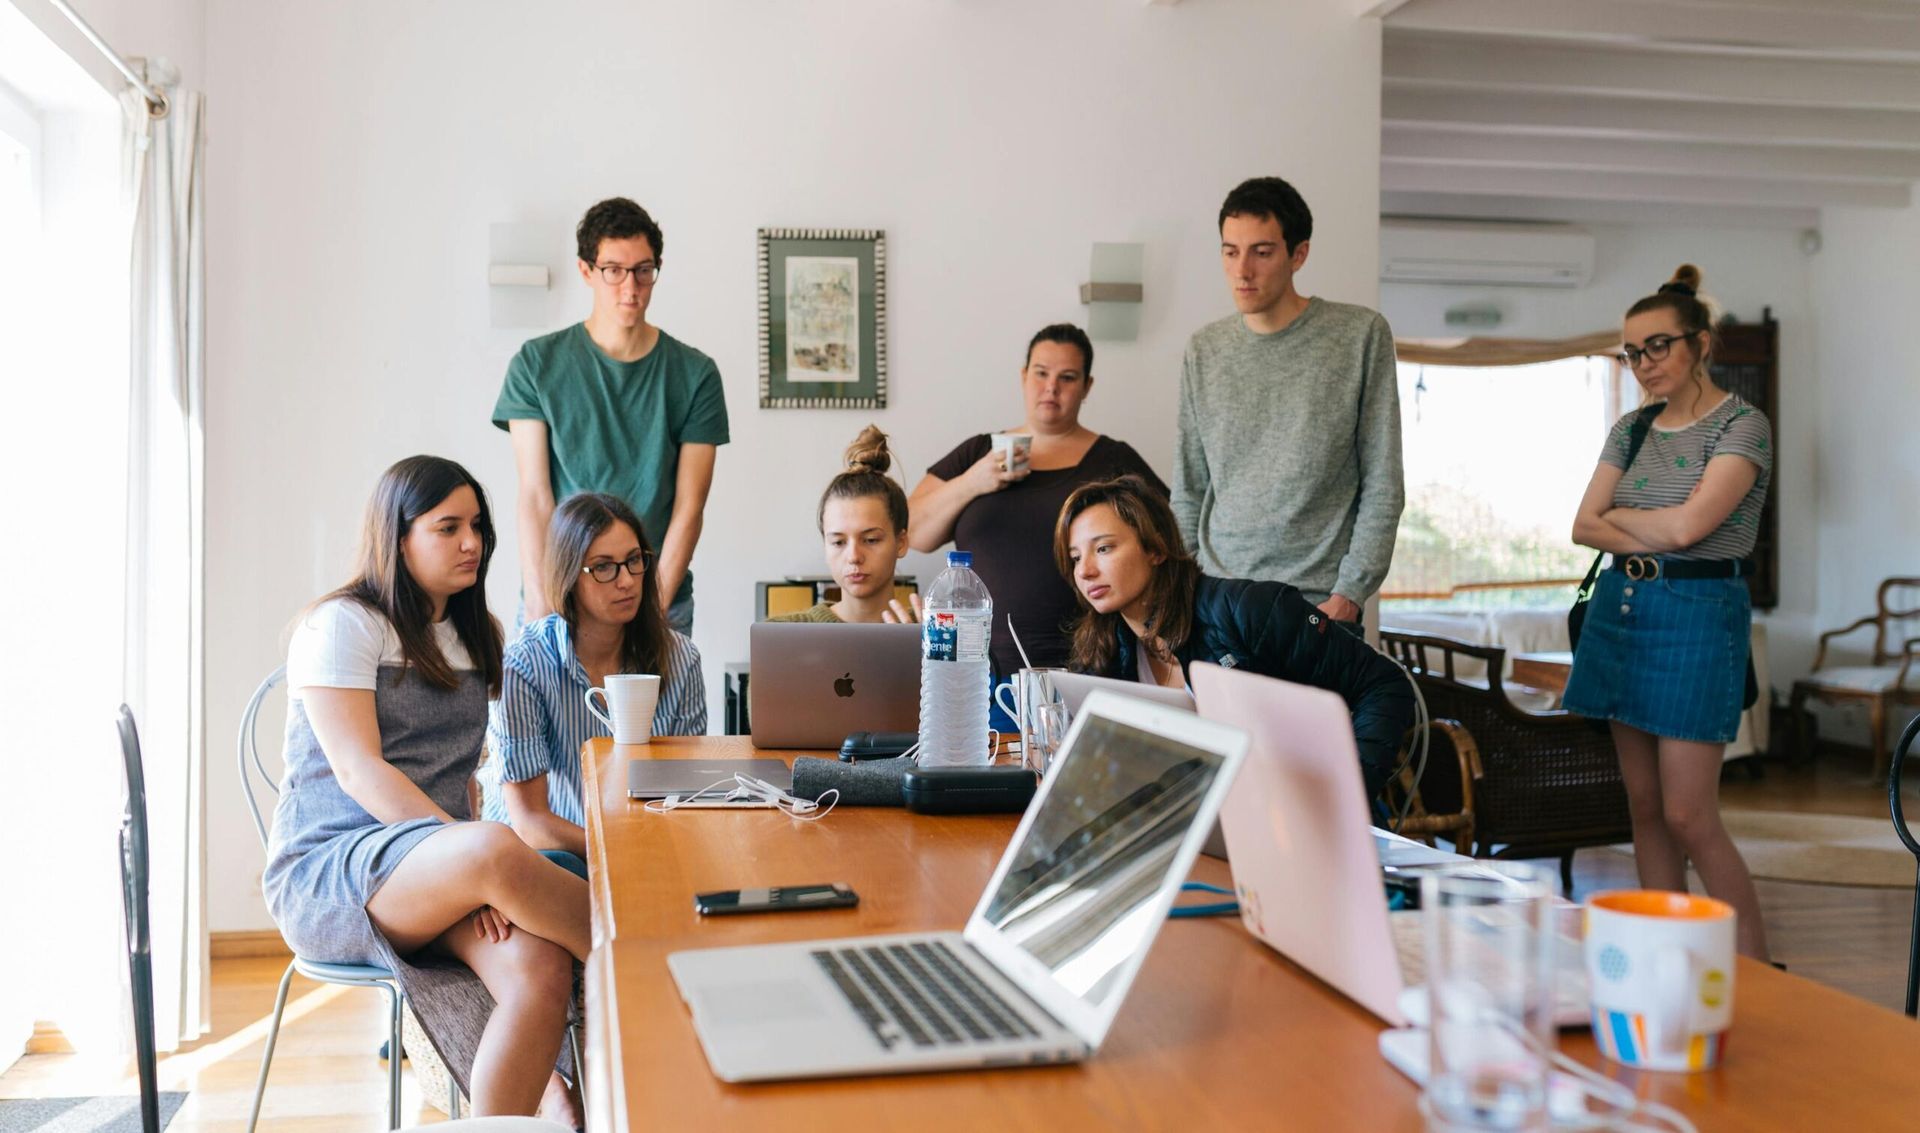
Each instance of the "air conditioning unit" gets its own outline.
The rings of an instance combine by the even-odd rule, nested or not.
[[[1589,232],[1574,226],[1538,224],[1499,224],[1392,219],[1381,221],[1381,279],[1387,282],[1580,288],[1590,281],[1594,270],[1595,239]]]

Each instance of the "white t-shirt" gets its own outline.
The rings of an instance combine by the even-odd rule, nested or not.
[[[290,696],[296,698],[303,687],[320,687],[373,690],[378,687],[377,676],[381,664],[400,665],[404,659],[399,636],[384,615],[353,599],[335,598],[316,607],[300,620],[290,640],[287,664],[287,685]],[[475,668],[450,619],[434,624],[433,633],[443,656],[456,672]]]

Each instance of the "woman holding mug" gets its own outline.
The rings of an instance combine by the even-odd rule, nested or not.
[[[1663,403],[1628,467],[1634,411],[1613,426],[1573,524],[1574,541],[1612,555],[1611,568],[1600,573],[1589,605],[1563,702],[1572,713],[1610,721],[1632,814],[1636,865],[1642,886],[1685,893],[1689,860],[1709,893],[1736,909],[1739,951],[1764,960],[1767,950],[1759,903],[1747,867],[1720,820],[1717,796],[1725,744],[1736,736],[1743,707],[1752,618],[1745,580],[1773,465],[1770,425],[1758,408],[1716,385],[1707,368],[1713,344],[1714,309],[1699,295],[1700,271],[1691,264],[1626,312],[1622,355],[1651,402]]]
[[[1033,666],[1064,665],[1070,649],[1066,626],[1077,613],[1072,588],[1055,569],[1047,553],[1056,518],[1068,495],[1081,485],[1129,474],[1139,476],[1164,498],[1168,489],[1132,446],[1081,425],[1080,410],[1093,385],[1093,346],[1082,329],[1066,323],[1043,328],[1031,339],[1020,377],[1026,417],[1017,428],[996,436],[1031,437],[1031,447],[1024,462],[1013,447],[995,447],[995,435],[979,434],[965,441],[930,468],[912,494],[909,540],[913,549],[930,553],[951,540],[956,549],[973,553],[973,568],[993,596],[995,617],[991,632],[991,668],[1001,680],[1025,666],[1008,628],[1009,618]]]
[[[831,480],[818,503],[817,524],[822,536],[828,569],[840,590],[840,600],[768,619],[777,622],[846,623],[917,622],[918,598],[913,597],[910,610],[893,597],[895,569],[908,550],[909,504],[901,485],[886,474],[892,463],[886,433],[869,424],[844,452],[844,469]]]
[[[460,464],[417,455],[385,471],[368,506],[354,580],[318,601],[300,617],[288,647],[285,771],[262,884],[270,913],[293,951],[312,962],[379,965],[393,971],[429,1039],[480,1115],[545,1113],[571,1126],[579,1116],[557,1074],[576,960],[585,961],[590,948],[587,885],[543,859],[502,825],[469,821],[468,786],[481,753],[489,697],[501,688],[501,630],[484,605],[485,580],[496,538],[484,490]]]
[[[1173,512],[1164,495],[1135,476],[1082,486],[1069,497],[1058,516],[1053,545],[1057,569],[1077,588],[1081,614],[1073,628],[1068,668],[1107,677],[1186,689],[1188,665],[1203,660],[1339,693],[1351,710],[1368,798],[1377,797],[1396,765],[1402,736],[1415,720],[1414,697],[1409,677],[1399,666],[1335,623],[1292,586],[1276,582],[1221,579],[1205,576],[1182,542]]]
[[[655,674],[661,681],[651,725],[653,735],[703,735],[708,722],[700,654],[690,639],[669,627],[655,593],[654,554],[634,513],[618,496],[581,492],[556,507],[548,528],[542,591],[556,613],[528,625],[505,653],[502,692],[489,721],[488,742],[493,759],[481,774],[487,817],[508,823],[533,848],[576,856],[555,859],[584,876],[585,836],[579,752],[587,739],[612,733],[589,709],[585,694],[614,674]]]

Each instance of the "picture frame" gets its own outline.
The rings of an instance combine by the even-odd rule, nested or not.
[[[887,357],[884,230],[875,229],[760,228],[757,263],[761,408],[880,409],[887,405]]]

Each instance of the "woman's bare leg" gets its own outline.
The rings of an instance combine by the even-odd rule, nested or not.
[[[583,963],[591,950],[587,886],[583,880],[532,850],[502,823],[466,822],[443,827],[410,851],[365,907],[374,924],[402,956],[430,944],[481,906],[492,906],[519,929],[558,945]]]
[[[1717,800],[1725,745],[1664,738],[1659,740],[1661,778],[1665,827],[1676,839],[1700,875],[1708,894],[1731,905],[1737,913],[1737,947],[1743,955],[1766,961],[1768,952],[1759,902],[1748,868],[1722,822]]]
[[[1643,888],[1686,892],[1685,856],[1682,849],[1666,824],[1658,737],[1614,720],[1610,723],[1629,803],[1638,876]]]
[[[496,1002],[478,1044],[469,1081],[474,1116],[505,1115],[532,1116],[541,1105],[564,1037],[572,986],[572,958],[563,947],[522,930],[512,931],[504,941],[493,941],[476,933],[470,916],[446,931],[433,945],[465,964],[477,974]]]

